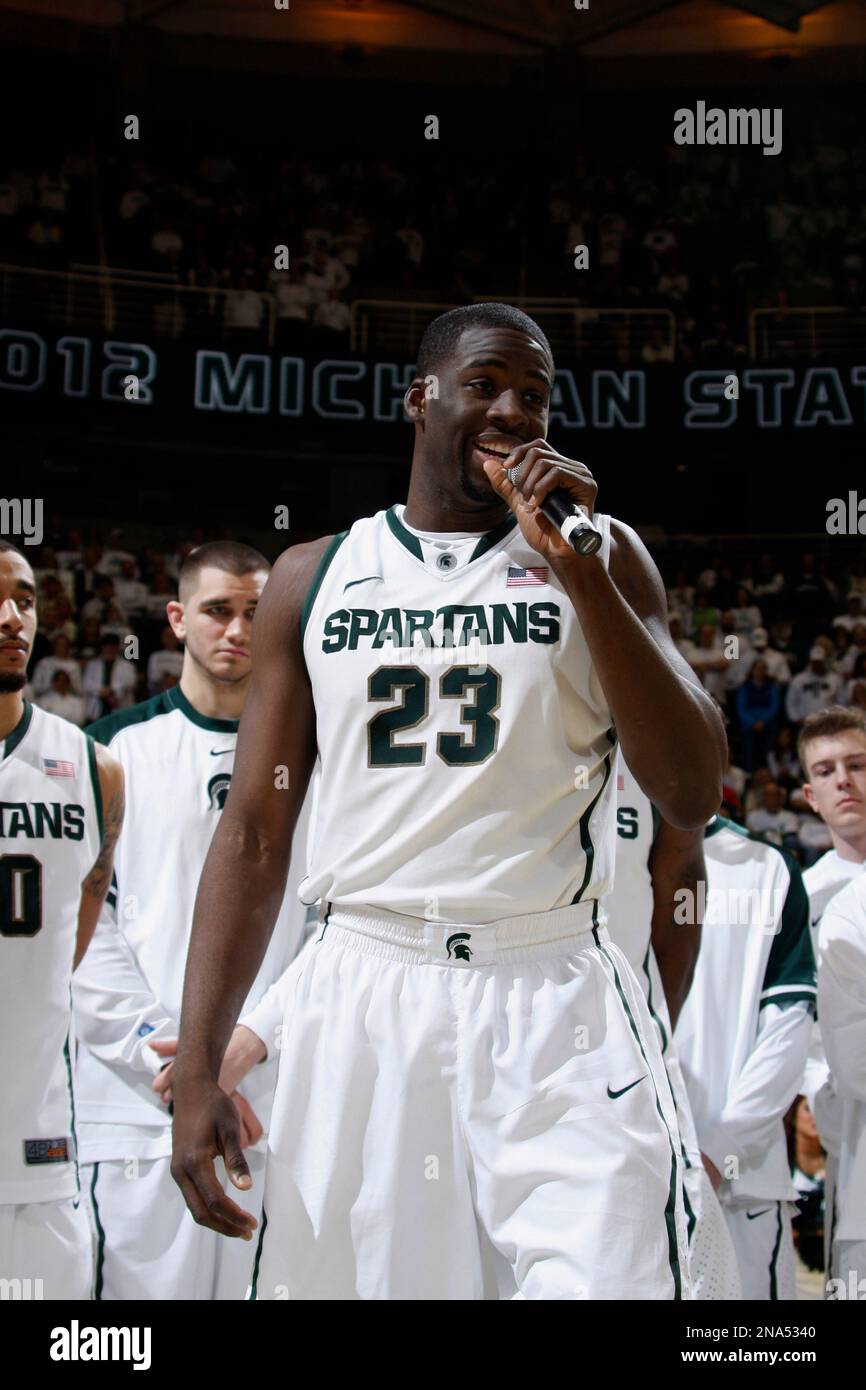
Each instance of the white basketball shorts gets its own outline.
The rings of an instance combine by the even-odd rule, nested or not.
[[[89,1224],[84,1204],[78,1197],[52,1201],[0,1205],[0,1278],[3,1298],[62,1301],[88,1300],[92,1297],[93,1255]]]
[[[264,1209],[252,1296],[259,1299],[673,1299],[689,1297],[679,1135],[659,1046],[643,994],[624,956],[594,919],[592,902],[479,926],[440,925],[369,909],[361,913],[331,906],[319,937],[295,963],[296,985],[288,1001],[266,1172]]]

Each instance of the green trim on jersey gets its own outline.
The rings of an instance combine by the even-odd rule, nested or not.
[[[777,1216],[778,1228],[776,1240],[771,1257],[769,1269],[770,1279],[770,1288],[769,1301],[779,1301],[777,1273],[778,1269],[778,1260],[783,1233],[782,1208],[779,1202],[777,1209]]]
[[[423,551],[419,539],[406,528],[396,514],[396,503],[386,511],[386,519],[390,529],[397,539],[404,545],[407,550],[417,558],[423,561]]]
[[[29,701],[24,700],[22,716],[18,723],[6,738],[4,742],[4,758],[9,756],[20,743],[26,734],[32,721],[33,708]]]
[[[729,829],[745,836],[749,837],[751,833],[743,827],[732,821],[717,814],[706,828],[704,832],[704,838],[708,838],[716,834],[723,829]]]
[[[667,1051],[669,1041],[666,1030],[660,1017],[655,1010],[653,1002],[653,992],[652,979],[649,967],[650,956],[652,951],[652,945],[650,941],[642,964],[642,968],[647,981],[647,1002],[651,1018],[660,1032],[661,1049],[663,1056]]]
[[[651,842],[654,843],[662,823],[662,818],[660,812],[654,804],[650,802],[652,821],[652,833]]]
[[[90,1190],[91,1209],[97,1234],[97,1245],[95,1265],[95,1274],[93,1290],[93,1301],[102,1301],[104,1270],[105,1233],[101,1222],[95,1190],[99,1171],[99,1162],[94,1162]]]
[[[781,856],[789,872],[789,882],[778,931],[775,935],[767,962],[759,1004],[759,1008],[771,1003],[784,1005],[815,1000],[817,975],[810,926],[809,901],[799,865],[789,852],[771,843],[758,834],[717,815],[704,832],[705,839],[725,828]]]
[[[637,1043],[653,1085],[657,1111],[663,1123],[669,1142],[671,1154],[671,1174],[664,1216],[668,1239],[668,1253],[669,1265],[674,1284],[674,1301],[682,1300],[682,1285],[675,1217],[678,1167],[677,1152],[671,1132],[661,1106],[658,1088],[652,1066],[647,1056],[641,1036],[621,983],[616,964],[603,943],[599,948],[612,970],[616,990],[631,1030]]]
[[[480,537],[467,562],[468,565],[487,552],[517,526],[517,517],[511,512],[503,521]],[[423,551],[419,538],[410,531],[396,513],[396,503],[386,513],[386,519],[390,529],[395,536],[413,556],[423,561],[424,557]]]
[[[252,1274],[250,1293],[250,1301],[257,1301],[257,1287],[260,1263],[264,1237],[268,1224],[266,1211],[262,1208],[262,1222],[259,1235]]]
[[[481,537],[469,558],[468,564],[471,563],[485,553],[495,545],[517,526],[517,519],[515,513],[509,513],[505,520]]]
[[[98,770],[96,750],[96,742],[92,737],[85,735],[87,747],[88,761],[96,813],[100,846],[104,835],[104,820],[102,790]]]
[[[80,1172],[78,1162],[75,1104],[71,1060],[69,1045],[69,1032],[62,1048],[66,1069],[67,1088],[70,1111],[70,1130],[75,1170],[77,1196],[80,1196],[81,1189],[80,1182]],[[72,994],[70,985],[70,995],[69,999],[70,1017],[72,1013]]]
[[[793,1003],[805,997],[814,1000],[816,995],[817,976],[810,923],[809,902],[799,866],[787,852],[776,850],[781,854],[789,870],[790,878],[778,932],[774,937],[764,976],[759,1008],[767,1004]]]
[[[84,732],[101,744],[108,747],[119,731],[136,724],[147,722],[154,718],[172,713],[177,710],[197,726],[213,732],[237,733],[239,720],[209,718],[198,712],[177,685],[171,689],[121,711],[104,717],[87,726]]]
[[[201,728],[212,732],[231,733],[237,732],[240,720],[209,717],[202,714],[195,708],[177,685],[165,693],[169,707],[178,709],[182,713],[193,723]]]
[[[315,570],[302,606],[300,625],[300,637],[302,644],[313,605],[326,573],[339,547],[349,534],[347,530],[335,535],[321,557]]]
[[[589,828],[590,818],[607,784],[611,772],[612,758],[616,746],[615,733],[612,742],[613,746],[604,757],[605,773],[601,788],[581,817],[579,823],[581,846],[585,856],[585,869],[583,881],[572,900],[572,905],[580,901],[583,893],[591,880],[595,851]],[[610,741],[613,730],[609,729],[607,735]]]

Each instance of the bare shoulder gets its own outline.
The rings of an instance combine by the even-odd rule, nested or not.
[[[106,746],[94,740],[96,763],[104,805],[108,805],[119,795],[122,803],[124,780],[123,768],[120,762],[109,750]]]
[[[291,546],[280,555],[272,568],[264,593],[261,607],[278,609],[284,618],[299,620],[304,603],[322,560],[335,539],[335,535],[325,535],[314,540]]]

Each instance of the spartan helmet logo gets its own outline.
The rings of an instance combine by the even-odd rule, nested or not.
[[[452,946],[455,959],[469,961],[471,957],[472,953],[468,945],[464,944],[470,940],[471,936],[468,932],[451,934],[446,943],[447,956],[450,958],[452,954]]]
[[[223,810],[231,780],[231,773],[216,773],[208,782],[207,791],[210,809]]]

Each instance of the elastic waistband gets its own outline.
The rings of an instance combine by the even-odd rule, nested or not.
[[[367,906],[361,909],[330,903],[322,904],[322,925],[317,941],[337,942],[385,959],[410,963],[430,963],[464,968],[523,961],[564,954],[609,940],[605,914],[595,900],[534,914],[505,918],[481,925],[433,922]]]

